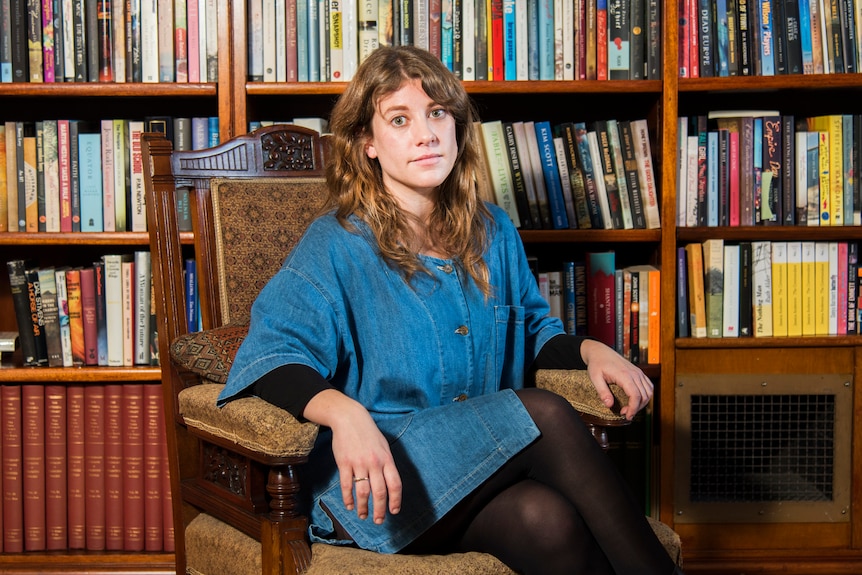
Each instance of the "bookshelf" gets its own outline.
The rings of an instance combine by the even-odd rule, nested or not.
[[[611,119],[648,119],[660,201],[661,230],[524,230],[521,234],[529,252],[550,266],[592,250],[614,249],[626,264],[651,263],[661,268],[661,363],[646,370],[657,384],[653,413],[653,512],[682,535],[686,572],[707,575],[745,572],[831,574],[858,573],[862,562],[862,397],[855,387],[862,373],[862,340],[858,335],[768,338],[677,338],[675,333],[677,296],[675,267],[677,247],[716,238],[731,241],[862,241],[862,228],[855,226],[820,228],[774,226],[690,228],[677,226],[677,117],[724,109],[778,109],[783,113],[804,116],[835,113],[862,113],[858,100],[862,75],[836,74],[679,78],[678,1],[667,0],[662,5],[661,80],[567,81],[465,81],[483,120],[589,121]],[[767,521],[690,519],[676,503],[684,454],[679,449],[687,439],[679,435],[682,390],[690,377],[727,383],[752,373],[813,381],[825,373],[841,376],[849,388],[850,422],[845,428],[850,465],[847,504],[836,519]],[[326,117],[344,85],[336,82],[291,83],[248,81],[248,0],[219,0],[219,74],[217,83],[101,84],[0,84],[0,105],[6,120],[34,121],[51,115],[89,119],[132,116],[142,110],[148,115],[195,116],[202,111],[218,117],[221,141],[247,132],[250,121],[280,118],[288,107],[291,117]],[[0,233],[0,248],[5,256],[83,263],[107,251],[145,249],[147,238],[143,233],[116,232],[95,234]],[[173,555],[73,553],[63,555],[33,554],[0,554],[0,569],[11,573],[172,572]],[[0,372],[0,383],[160,381],[158,368],[22,368],[4,363]],[[0,275],[0,330],[15,329],[7,278]]]
[[[206,4],[219,15],[212,21],[216,29],[213,38],[220,54],[217,80],[186,82],[162,81],[153,83],[80,81],[74,82],[0,82],[0,122],[33,122],[46,120],[73,119],[97,124],[102,119],[142,119],[146,116],[177,117],[207,116],[229,118],[231,77],[228,60],[229,4],[228,0],[211,0]],[[109,253],[132,254],[137,251],[149,251],[149,239],[146,231],[66,232],[5,232],[0,232],[0,248],[5,260],[30,259],[40,266],[86,266]],[[174,573],[176,556],[169,545],[162,545],[156,550],[148,551],[67,549],[0,553],[0,572],[20,574],[51,573],[80,574],[95,572],[137,574]],[[61,385],[67,390],[72,388],[99,389],[118,384],[122,387],[148,387],[160,394],[161,371],[158,366],[113,367],[97,366],[55,367],[22,367],[20,348],[15,354],[4,353],[0,371],[0,384],[4,387]],[[17,331],[8,277],[5,271],[0,276],[0,331]],[[219,123],[219,140],[231,137],[231,126],[226,120]],[[182,243],[192,246],[192,234],[183,234]]]

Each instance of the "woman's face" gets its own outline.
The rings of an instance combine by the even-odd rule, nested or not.
[[[369,158],[377,159],[381,167],[384,185],[404,206],[421,197],[435,199],[437,187],[447,178],[453,167],[457,156],[456,128],[454,118],[440,105],[431,100],[422,88],[419,80],[408,80],[395,92],[380,99],[371,123],[371,134],[366,142],[365,151]]]

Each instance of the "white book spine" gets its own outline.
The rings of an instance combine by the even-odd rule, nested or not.
[[[828,288],[829,296],[828,319],[828,335],[836,335],[838,332],[838,278],[839,274],[838,269],[839,264],[838,253],[838,242],[828,242],[828,267],[829,273]]]
[[[723,295],[723,337],[739,337],[739,302],[740,278],[739,245],[735,244],[724,245]]]
[[[287,79],[287,42],[286,19],[286,0],[275,0],[275,82],[285,82]]]
[[[678,124],[677,159],[678,165],[677,190],[677,215],[676,222],[678,227],[686,227],[687,199],[688,163],[688,122],[686,117],[678,117]]]
[[[465,0],[462,4],[462,79],[465,81],[474,81],[476,78],[476,43],[475,0]],[[425,2],[418,1],[413,4],[424,4]]]
[[[529,55],[528,32],[528,0],[511,0],[515,3],[516,27],[516,73],[518,81],[525,81],[529,80]]]
[[[158,30],[158,11],[157,4],[158,0],[141,0],[141,53],[142,81],[145,83],[155,83],[159,82],[159,54],[158,33],[151,33]]]
[[[131,198],[131,231],[136,232],[147,231],[147,220],[143,179],[143,167],[140,138],[144,128],[143,121],[129,121],[129,143]]]
[[[140,365],[150,365],[150,334],[151,328],[150,324],[151,284],[151,266],[150,251],[136,251],[134,258],[135,282],[134,302],[135,316],[134,363]]]
[[[118,367],[123,365],[123,302],[122,257],[118,255],[104,255],[103,259],[105,270],[105,305],[107,332],[107,356],[108,366]]]
[[[55,271],[55,280],[57,289],[58,309],[59,316],[62,357],[63,367],[72,367],[73,361],[71,347],[71,331],[69,323],[68,308],[68,297],[65,270],[59,269]]]
[[[598,199],[603,221],[606,229],[613,229],[608,198],[604,180],[604,177],[595,177]],[[600,165],[600,154],[597,135],[595,131],[590,131],[586,133],[589,146],[590,154],[593,159],[593,165],[596,166]]]
[[[753,264],[752,281],[752,294],[754,317],[754,337],[772,337],[772,286],[771,253],[771,241],[757,241],[752,243],[752,260]]]
[[[103,202],[103,231],[110,232],[116,231],[115,194],[114,185],[113,124],[113,120],[108,119],[104,119],[100,121],[101,133],[102,172],[103,190],[102,194]]]
[[[635,147],[642,194],[642,203],[645,213],[647,229],[657,229],[661,227],[658,205],[658,195],[647,123],[645,119],[640,119],[631,122]]]

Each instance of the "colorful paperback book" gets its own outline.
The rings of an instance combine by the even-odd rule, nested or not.
[[[565,229],[569,227],[562,190],[559,171],[556,158],[551,127],[548,121],[535,122],[535,128],[544,177],[553,225],[553,229]]]
[[[81,220],[81,232],[103,232],[103,207],[101,157],[101,135],[97,133],[85,133],[78,134],[79,179]]]

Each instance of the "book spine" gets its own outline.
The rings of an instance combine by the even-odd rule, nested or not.
[[[45,385],[45,508],[46,550],[67,550],[67,474],[66,461],[67,457],[66,440],[66,386],[61,384]]]
[[[62,268],[55,271],[55,283],[57,287],[57,297],[58,313],[62,351],[62,363],[63,367],[70,367],[73,365],[70,323],[69,323],[67,282],[66,279],[66,269]]]
[[[86,427],[84,384],[72,384],[67,387],[67,478],[68,492],[67,496],[68,506],[68,539],[69,549],[85,549],[87,535],[85,522],[86,504],[85,426]]]
[[[104,388],[104,446],[105,522],[105,549],[111,551],[120,551],[124,549],[123,481],[123,422],[122,418],[123,408],[123,386],[118,384],[106,384]]]
[[[104,550],[106,546],[106,510],[105,487],[105,394],[103,385],[87,385],[84,390],[84,468],[85,490],[85,521],[86,549],[90,551]]]
[[[556,154],[553,143],[553,138],[549,122],[535,122],[535,128],[544,177],[554,229],[565,229],[569,228],[558,168],[556,161]]]
[[[161,492],[161,445],[162,437],[160,425],[161,399],[161,390],[159,385],[144,385],[143,469],[144,473],[144,512],[145,528],[144,535],[145,551],[161,551],[163,547],[163,506]]]
[[[144,396],[143,383],[123,384],[122,422],[123,458],[122,470],[123,476],[123,487],[124,547],[125,551],[144,551],[144,511],[143,438]]]
[[[3,503],[2,507],[3,525],[3,550],[7,553],[24,552],[24,513],[23,504],[24,498],[22,448],[22,404],[21,393],[22,385],[2,385],[0,389],[0,407],[2,409],[2,453]]]
[[[614,284],[615,258],[614,252],[591,252],[587,254],[587,284],[588,334],[611,347],[615,347],[615,333]]]
[[[46,547],[45,514],[46,510],[45,493],[45,447],[44,428],[45,422],[44,399],[44,387],[40,385],[22,385],[21,390],[21,436],[22,454],[24,551],[43,551]]]
[[[86,267],[81,269],[80,274],[81,308],[83,328],[84,344],[84,365],[98,365],[98,325],[96,305],[95,273],[93,267]]]

